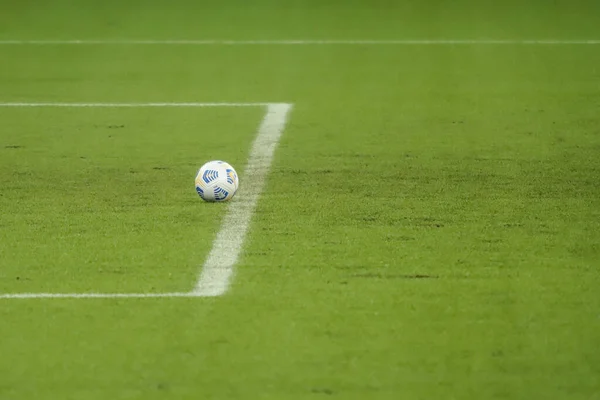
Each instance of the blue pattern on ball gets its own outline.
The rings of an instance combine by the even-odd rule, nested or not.
[[[205,171],[204,172],[202,178],[204,182],[208,184],[209,183],[218,178],[218,171],[216,170],[207,170]]]
[[[215,199],[218,201],[225,200],[228,196],[229,192],[224,189],[219,187],[215,187],[214,190]]]

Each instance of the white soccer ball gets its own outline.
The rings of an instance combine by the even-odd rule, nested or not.
[[[238,176],[234,168],[229,164],[223,161],[209,161],[202,166],[196,175],[195,182],[196,191],[203,200],[210,202],[221,202],[230,200],[234,196],[237,191],[239,183]]]

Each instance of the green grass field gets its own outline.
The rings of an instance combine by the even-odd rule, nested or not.
[[[0,1],[0,103],[286,102],[294,104],[251,223],[229,292],[217,298],[0,299],[0,400],[209,399],[600,399],[600,44],[522,44],[522,40],[600,40],[600,3],[592,1],[394,1],[388,0],[222,1],[4,1]],[[209,159],[225,159],[239,170],[242,185],[236,199],[245,199],[244,170],[253,140],[265,112],[264,107],[148,108],[0,107],[0,295],[24,293],[163,293],[191,291],[229,206],[201,202],[192,183],[198,167]],[[512,43],[432,44],[8,44],[14,40],[213,40],[508,40]]]

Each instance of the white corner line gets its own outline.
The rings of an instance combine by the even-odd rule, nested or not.
[[[252,146],[247,164],[244,170],[240,191],[228,206],[223,222],[204,265],[201,270],[195,287],[191,292],[153,293],[0,293],[0,299],[84,299],[173,298],[177,297],[182,298],[212,297],[223,295],[228,289],[234,273],[234,268],[241,252],[250,223],[260,195],[263,190],[276,148],[285,127],[288,115],[293,107],[291,103],[0,103],[0,107],[229,107],[268,106]]]
[[[0,45],[596,45],[600,44],[600,39],[471,39],[392,39],[386,40],[368,39],[346,40],[325,39],[319,40],[230,40],[203,39],[195,40],[136,40],[132,39],[110,40],[79,39],[59,40],[37,40],[15,39],[0,40]]]
[[[270,104],[259,128],[258,133],[252,146],[247,164],[244,170],[241,188],[238,194],[229,205],[225,216],[212,248],[201,270],[194,293],[200,296],[220,296],[227,291],[234,272],[234,268],[242,249],[247,232],[259,198],[264,188],[275,151],[284,129],[292,104]]]

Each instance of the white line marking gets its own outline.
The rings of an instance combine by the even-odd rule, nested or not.
[[[498,40],[492,39],[445,39],[369,40],[131,40],[125,39],[123,40],[0,40],[0,45],[596,45],[600,44],[600,39],[563,40],[555,39]]]
[[[181,293],[177,292],[175,293],[24,293],[4,294],[0,294],[0,299],[28,299],[51,298],[59,298],[63,299],[68,298],[78,299],[85,298],[153,298],[176,297],[200,297],[193,293]]]
[[[224,294],[227,290],[234,271],[234,266],[240,254],[247,231],[259,197],[263,189],[272,161],[274,153],[284,129],[288,114],[293,105],[288,104],[271,104],[259,128],[257,136],[253,144],[241,183],[243,186],[239,194],[229,206],[221,227],[206,261],[201,271],[194,293],[200,296],[218,296]]]
[[[202,297],[220,296],[226,292],[234,272],[234,267],[240,253],[255,209],[260,195],[265,185],[267,175],[271,165],[274,153],[284,129],[292,104],[284,103],[0,103],[0,107],[232,107],[267,106],[267,111],[261,123],[252,146],[241,184],[240,192],[229,205],[220,229],[205,263],[200,273],[197,284],[191,292],[185,293],[176,292],[172,293],[18,293],[0,294],[0,299],[65,299],[110,298],[141,298]]]
[[[175,103],[40,103],[8,102],[6,103],[0,103],[0,107],[57,107],[80,108],[90,108],[94,107],[103,108],[133,108],[156,107],[245,107],[268,106],[273,103],[205,103],[197,102]]]

